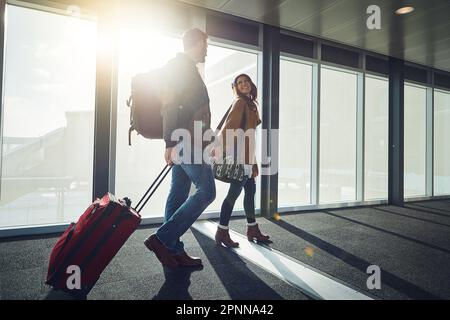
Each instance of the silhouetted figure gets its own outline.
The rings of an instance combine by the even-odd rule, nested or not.
[[[215,182],[210,164],[204,163],[201,156],[201,164],[196,164],[192,161],[196,152],[202,154],[207,145],[202,142],[203,137],[194,137],[194,127],[200,123],[202,133],[210,128],[210,119],[209,98],[207,89],[198,71],[196,64],[204,62],[207,52],[207,35],[199,29],[191,29],[183,35],[184,53],[178,53],[176,57],[170,61],[165,68],[162,112],[163,120],[163,134],[166,145],[165,158],[167,164],[173,165],[170,191],[167,199],[163,225],[144,242],[148,249],[154,252],[162,264],[167,267],[187,266],[188,267],[198,266],[202,264],[201,258],[190,257],[184,250],[184,246],[180,238],[190,227],[215,198],[216,194]],[[172,133],[177,129],[185,129],[191,133],[191,139],[172,141]],[[191,150],[190,155],[183,154],[181,161],[177,161],[177,151],[180,146],[182,151]],[[191,182],[195,185],[196,189],[195,193],[189,197]]]

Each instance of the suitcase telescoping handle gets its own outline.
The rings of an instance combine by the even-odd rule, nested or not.
[[[134,209],[136,212],[140,213],[140,212],[157,189],[167,175],[171,170],[172,169],[172,165],[170,165],[166,164],[166,165],[152,184],[138,203]],[[149,194],[150,190],[152,192]]]

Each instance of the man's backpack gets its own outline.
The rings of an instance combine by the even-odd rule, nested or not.
[[[131,132],[135,130],[137,134],[149,139],[163,139],[163,121],[161,113],[162,102],[161,101],[161,69],[157,69],[149,72],[136,75],[132,78],[131,87],[131,95],[127,102],[128,107],[130,107],[130,126],[128,134],[129,144],[131,146]]]

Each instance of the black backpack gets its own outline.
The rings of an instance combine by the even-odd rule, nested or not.
[[[162,69],[157,69],[149,72],[136,75],[132,78],[131,87],[131,96],[126,102],[128,107],[130,107],[130,126],[128,134],[129,145],[131,145],[131,132],[135,130],[137,134],[149,139],[163,139],[163,120],[161,114],[161,109],[162,105],[161,96],[162,87],[161,82]]]

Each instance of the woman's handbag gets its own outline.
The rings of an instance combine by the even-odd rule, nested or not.
[[[228,183],[235,182],[241,182],[248,178],[245,174],[244,165],[236,163],[236,158],[231,157],[224,154],[222,161],[218,162],[213,162],[212,168],[215,179]],[[231,110],[232,106],[230,107],[222,119],[217,128],[217,130],[220,130],[226,118]],[[245,132],[246,114],[246,109],[244,111],[241,122],[241,127]]]
[[[221,163],[213,163],[213,171],[214,177],[218,180],[228,183],[235,182],[242,182],[246,178],[243,164],[236,164],[235,161],[232,157],[225,157]]]

